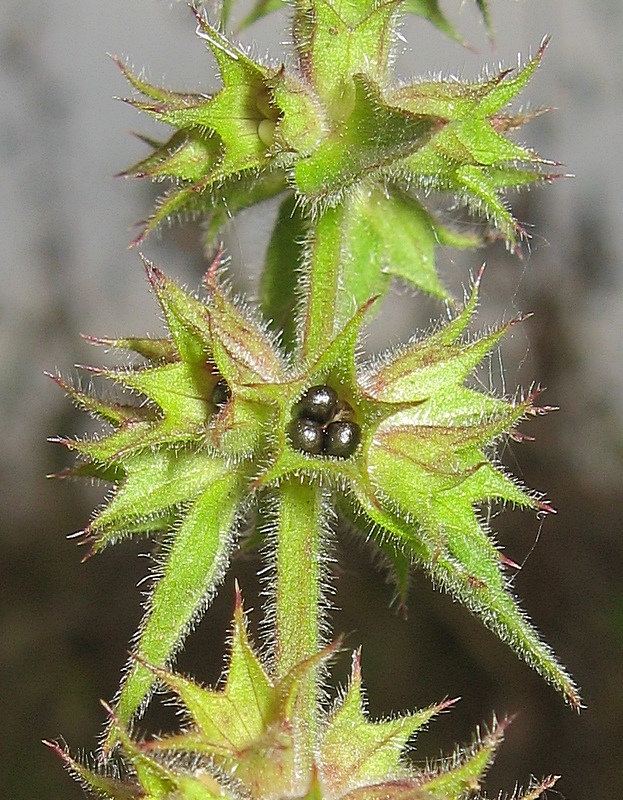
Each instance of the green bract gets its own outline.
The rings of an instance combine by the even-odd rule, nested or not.
[[[254,494],[266,487],[272,491],[292,478],[339,489],[354,516],[395,563],[399,590],[404,596],[404,561],[422,565],[436,582],[468,606],[575,705],[579,703],[576,688],[516,605],[503,574],[503,560],[476,508],[493,500],[548,511],[546,503],[517,485],[487,455],[491,444],[511,430],[524,415],[539,413],[532,394],[514,403],[465,387],[465,381],[513,323],[470,340],[465,333],[476,306],[477,284],[464,310],[436,332],[386,355],[378,363],[360,368],[355,359],[356,344],[369,304],[360,309],[317,357],[305,360],[297,350],[289,363],[260,324],[233,303],[217,282],[214,266],[206,276],[207,299],[192,298],[147,263],[148,278],[161,305],[171,333],[171,340],[103,340],[109,345],[134,350],[146,357],[146,365],[97,372],[144,398],[136,405],[109,404],[69,388],[71,395],[81,405],[112,424],[112,432],[94,439],[64,441],[82,457],[77,472],[112,481],[118,488],[110,502],[96,514],[86,532],[95,553],[126,535],[162,530],[166,538],[163,560],[154,569],[155,584],[132,660],[118,699],[115,715],[125,725],[143,705],[153,686],[153,674],[143,662],[159,667],[166,665],[208,602],[222,576],[235,540],[236,526]],[[352,456],[345,458],[306,454],[294,446],[288,433],[300,398],[309,387],[327,384],[352,407],[352,414],[361,431],[361,441]],[[224,378],[232,395],[225,404],[212,402],[215,385]]]
[[[77,762],[57,745],[51,745],[83,784],[99,796],[121,800],[279,800],[296,797],[302,800],[457,800],[473,797],[503,737],[506,724],[494,722],[490,732],[478,733],[472,746],[451,757],[418,769],[407,759],[407,746],[435,715],[450,707],[454,701],[447,701],[414,713],[380,721],[370,721],[365,709],[359,652],[354,654],[350,685],[330,711],[324,712],[312,755],[309,759],[300,732],[298,705],[311,672],[334,653],[335,645],[300,663],[281,679],[274,679],[249,642],[238,595],[229,664],[222,689],[206,689],[188,679],[165,670],[152,668],[153,676],[176,697],[188,721],[183,733],[135,743],[113,715],[112,725],[128,762],[125,781]],[[521,795],[514,794],[515,800],[535,800],[557,781],[552,776]]]
[[[128,101],[176,130],[168,141],[154,145],[152,154],[123,174],[173,180],[173,186],[146,224],[141,236],[164,220],[181,215],[209,214],[208,237],[212,242],[225,222],[238,210],[283,193],[293,194],[306,238],[290,240],[291,264],[307,262],[310,244],[318,237],[318,219],[337,206],[342,237],[342,283],[361,303],[372,294],[384,294],[392,275],[401,277],[422,290],[442,298],[448,297],[435,269],[434,250],[439,244],[462,248],[478,245],[479,238],[452,230],[441,223],[426,206],[426,198],[432,190],[449,193],[475,213],[486,218],[512,248],[523,232],[504,202],[502,192],[554,178],[542,169],[546,163],[530,150],[513,143],[505,134],[535,116],[503,110],[520,93],[540,62],[545,46],[519,71],[506,70],[475,84],[454,79],[392,85],[390,66],[400,14],[411,10],[433,19],[440,14],[436,3],[393,0],[319,0],[312,2],[298,1],[294,18],[295,68],[261,64],[230,42],[197,11],[198,34],[206,40],[218,64],[224,87],[213,95],[178,93],[155,87],[120,67],[142,98]],[[290,280],[287,266],[271,262],[280,280]],[[271,10],[273,3],[258,3],[256,12]],[[292,202],[286,198],[283,212],[292,213]],[[357,293],[363,283],[367,291],[363,298]]]

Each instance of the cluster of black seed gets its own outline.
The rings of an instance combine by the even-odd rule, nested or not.
[[[302,452],[314,455],[325,455],[348,459],[354,453],[360,440],[361,432],[359,425],[355,422],[353,409],[347,401],[340,400],[335,390],[326,385],[317,385],[309,388],[295,406],[293,419],[290,425],[289,434],[293,447]]]

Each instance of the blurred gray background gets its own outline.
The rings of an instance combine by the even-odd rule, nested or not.
[[[514,584],[532,618],[583,688],[587,708],[579,717],[463,610],[430,589],[426,577],[416,575],[407,622],[388,609],[392,591],[351,539],[339,543],[335,626],[353,647],[363,642],[363,664],[372,713],[380,715],[461,695],[462,701],[419,739],[416,758],[436,757],[492,715],[518,714],[487,784],[490,797],[541,774],[563,774],[557,789],[569,800],[623,797],[623,544],[621,535],[623,488],[623,197],[620,186],[623,137],[623,6],[619,0],[492,0],[497,46],[490,48],[472,3],[447,1],[441,5],[478,51],[474,53],[448,41],[422,20],[412,20],[402,31],[413,49],[400,54],[396,67],[401,78],[429,72],[477,77],[483,64],[516,66],[518,54],[535,53],[543,34],[554,35],[542,67],[521,98],[525,104],[557,108],[520,132],[542,155],[562,162],[575,177],[513,198],[516,213],[534,234],[519,261],[497,246],[468,255],[442,254],[444,276],[456,292],[483,260],[487,262],[481,320],[485,324],[521,311],[534,313],[502,350],[507,392],[536,381],[549,388],[542,400],[562,410],[526,426],[537,442],[509,447],[503,459],[530,486],[546,493],[560,512],[542,523],[529,514],[504,513],[493,522],[508,555],[525,565]],[[1,662],[0,796],[12,800],[82,797],[82,793],[39,740],[64,736],[73,750],[94,750],[104,716],[97,699],[111,697],[141,612],[138,582],[147,569],[139,547],[128,543],[81,566],[81,552],[65,535],[83,527],[101,496],[100,488],[45,480],[45,475],[67,464],[66,455],[45,437],[85,433],[92,423],[78,415],[42,370],[72,375],[74,363],[99,363],[105,354],[89,350],[78,335],[158,334],[161,325],[136,252],[127,249],[134,223],[149,213],[154,187],[111,177],[146,152],[128,131],[154,132],[148,121],[112,97],[129,94],[122,75],[105,53],[116,54],[171,88],[209,90],[215,86],[214,67],[185,4],[151,0],[56,0],[46,5],[0,0],[0,312]],[[273,209],[237,218],[226,234],[235,283],[252,296]],[[181,657],[180,666],[206,681],[218,678],[223,632],[233,604],[229,582]],[[197,225],[152,235],[142,250],[166,271],[195,287],[204,268]],[[441,310],[397,286],[388,303],[403,313],[391,330],[381,316],[371,343],[399,340]],[[274,14],[240,37],[260,54],[282,52],[283,18]],[[258,561],[237,561],[235,568],[252,606]],[[501,384],[499,361],[494,358],[485,381]],[[343,680],[349,663],[346,655],[335,668]],[[170,724],[155,711],[150,726]]]

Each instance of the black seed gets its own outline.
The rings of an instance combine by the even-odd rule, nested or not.
[[[358,425],[351,421],[337,421],[328,425],[326,429],[324,445],[324,453],[333,456],[340,458],[348,458],[354,453],[360,440],[360,429]]]
[[[321,453],[323,449],[324,439],[324,432],[322,426],[318,422],[303,417],[294,419],[290,425],[289,432],[291,441],[294,448],[305,453],[317,455]]]
[[[220,409],[224,407],[231,397],[231,390],[227,382],[222,378],[220,378],[213,388],[211,400],[214,407]]]
[[[318,422],[325,423],[332,419],[335,413],[338,403],[338,396],[334,389],[326,385],[317,385],[309,388],[303,395],[297,404],[295,409],[298,416],[307,418]]]

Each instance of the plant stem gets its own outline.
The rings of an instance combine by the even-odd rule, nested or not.
[[[282,678],[301,662],[316,655],[320,646],[321,558],[322,536],[322,490],[306,481],[292,478],[280,485],[276,550],[276,603],[275,618],[277,678]],[[300,718],[304,726],[302,749],[311,760],[315,740],[318,673],[317,667],[311,673],[307,690],[301,692]]]
[[[312,359],[324,349],[332,338],[340,309],[340,268],[342,256],[342,235],[343,207],[327,208],[316,220],[309,237],[307,263],[307,283],[308,289],[304,322],[303,345],[303,356]]]

